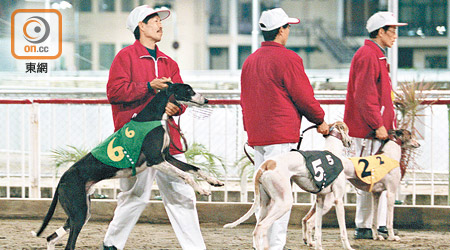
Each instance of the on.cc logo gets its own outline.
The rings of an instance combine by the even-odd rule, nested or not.
[[[29,42],[34,44],[38,44],[44,42],[48,37],[50,33],[50,27],[48,23],[44,18],[38,16],[35,16],[28,18],[26,22],[23,27],[23,31],[25,39]]]

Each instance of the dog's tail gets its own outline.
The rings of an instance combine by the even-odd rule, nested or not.
[[[253,203],[251,208],[250,209],[247,213],[237,220],[235,222],[224,225],[224,228],[233,228],[245,221],[252,215],[255,213],[256,208],[260,206],[260,184],[259,180],[262,174],[263,174],[263,170],[259,169],[258,170],[254,179],[255,188],[255,192],[254,203]]]
[[[52,202],[40,228],[37,233],[33,231],[32,232],[33,235],[37,237],[39,237],[45,229],[46,228],[54,213],[56,206],[58,202],[58,192],[59,184],[58,187],[56,189]]]

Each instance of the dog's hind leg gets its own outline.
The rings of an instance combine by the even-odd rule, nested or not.
[[[302,230],[303,240],[305,244],[311,247],[314,246],[314,243],[312,239],[312,231],[314,227],[311,222],[314,221],[314,218],[316,210],[316,203],[314,202],[307,214],[302,218]]]
[[[67,218],[65,225],[59,228],[52,234],[47,237],[47,250],[55,250],[55,246],[58,241],[69,232],[69,221]]]
[[[65,250],[71,250],[75,249],[76,241],[79,234],[82,228],[86,221],[88,208],[85,185],[74,185],[71,181],[71,185],[64,185],[67,183],[60,183],[60,202],[65,211],[69,218],[68,221],[70,228],[69,232],[69,236]],[[74,182],[78,184],[80,183]]]
[[[282,181],[280,182],[277,175],[272,176],[272,178],[265,178],[263,182],[264,182],[264,187],[267,193],[270,198],[270,203],[267,208],[267,212],[262,220],[258,224],[258,228],[255,233],[256,239],[263,239],[263,249],[269,249],[268,230],[273,226],[274,222],[279,219],[287,213],[288,213],[291,208],[293,203],[293,199],[290,182],[288,181]]]

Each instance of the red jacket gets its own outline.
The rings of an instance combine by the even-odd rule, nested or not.
[[[316,124],[321,124],[324,120],[324,112],[319,103],[315,98],[312,87],[307,76],[304,71],[302,59],[294,52],[275,42],[263,42],[261,47],[247,58],[243,66],[241,76],[241,103],[243,115],[244,128],[247,132],[248,136],[248,142],[250,146],[259,146],[286,143],[296,143],[299,139],[301,120],[303,115],[310,121]]]
[[[157,59],[152,58],[146,48],[137,40],[133,44],[123,49],[117,54],[112,63],[109,73],[109,79],[107,85],[107,96],[112,108],[115,131],[119,130],[122,126],[131,120],[133,114],[138,113],[146,106],[156,94],[157,91],[149,92],[147,83],[156,78],[166,77],[170,77],[174,83],[182,83],[182,81],[177,63],[158,49],[156,53]],[[180,134],[177,130],[169,126],[169,130],[172,139],[178,148],[181,148]],[[170,150],[170,154],[177,154],[181,153],[171,145]],[[181,111],[184,112],[184,106]]]
[[[388,66],[386,57],[376,43],[370,40],[366,40],[364,44],[355,54],[351,63],[350,72],[345,105],[344,122],[349,126],[349,135],[353,137],[364,138],[370,132],[384,125],[387,130],[395,128],[396,121],[392,97],[392,90],[391,81],[389,75]]]

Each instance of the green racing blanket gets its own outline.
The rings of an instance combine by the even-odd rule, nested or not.
[[[162,121],[138,122],[132,120],[127,123],[121,128],[92,150],[91,152],[93,156],[104,164],[118,168],[132,168],[132,176],[136,175],[136,171],[135,166],[138,160],[141,150],[143,141],[146,135],[152,130],[157,127],[162,126]]]

